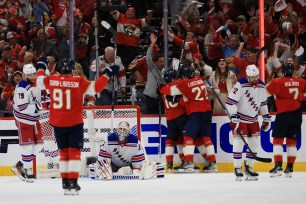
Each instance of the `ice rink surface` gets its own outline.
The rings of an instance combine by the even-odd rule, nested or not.
[[[56,204],[67,203],[76,204],[124,204],[133,204],[137,203],[148,204],[157,204],[161,203],[170,204],[235,204],[306,204],[306,173],[295,172],[292,178],[279,177],[275,178],[270,178],[268,173],[260,173],[259,181],[246,181],[236,182],[233,173],[201,174],[166,174],[165,179],[143,180],[125,180],[103,181],[92,180],[87,178],[82,178],[78,181],[82,189],[79,196],[64,196],[61,187],[61,179],[44,179],[36,180],[35,183],[24,183],[16,177],[0,177],[0,203],[3,204],[50,204],[48,203]]]

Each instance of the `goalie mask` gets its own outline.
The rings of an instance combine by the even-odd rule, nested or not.
[[[128,123],[129,122],[123,121],[119,123],[117,131],[118,142],[121,143],[122,143],[126,142],[128,137],[130,133],[130,124]]]

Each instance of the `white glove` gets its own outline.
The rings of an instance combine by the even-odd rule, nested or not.
[[[38,112],[42,110],[43,108],[42,104],[38,101],[37,102],[36,100],[35,105],[36,110],[34,111]]]

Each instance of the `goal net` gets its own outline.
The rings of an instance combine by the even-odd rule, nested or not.
[[[85,178],[88,174],[88,163],[98,156],[99,148],[102,141],[111,131],[116,132],[117,126],[121,121],[125,121],[129,123],[131,128],[130,131],[140,139],[141,128],[140,125],[140,110],[138,106],[115,106],[113,122],[113,130],[111,130],[111,116],[112,110],[111,106],[95,106],[91,107],[83,107],[84,133],[84,146],[81,153],[82,167],[80,176]],[[55,139],[53,128],[49,122],[49,111],[43,111],[40,117],[40,121],[42,128],[44,144],[43,148],[36,157],[36,163],[34,168],[37,178],[41,178],[60,177],[59,170],[59,151]]]

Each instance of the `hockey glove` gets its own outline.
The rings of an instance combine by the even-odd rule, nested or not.
[[[115,75],[119,72],[119,66],[117,65],[112,65],[110,66],[105,68],[103,72],[103,74],[104,74],[109,78],[110,78]]]
[[[165,86],[167,85],[163,83],[159,83],[158,82],[157,87],[156,93],[159,98],[161,95],[160,90]]]
[[[182,96],[183,95],[176,95],[174,96],[166,95],[166,99],[168,102],[177,103],[178,103],[180,99]]]
[[[42,104],[38,101],[35,102],[35,106],[36,110],[35,108],[35,113],[37,113],[43,109],[43,108]]]
[[[271,123],[271,116],[267,114],[262,116],[263,118],[262,129],[265,133],[266,132],[270,129]]]
[[[239,126],[240,120],[238,116],[239,115],[234,114],[230,116],[231,122],[230,121],[230,125],[232,129],[232,130],[236,131],[237,130]]]

